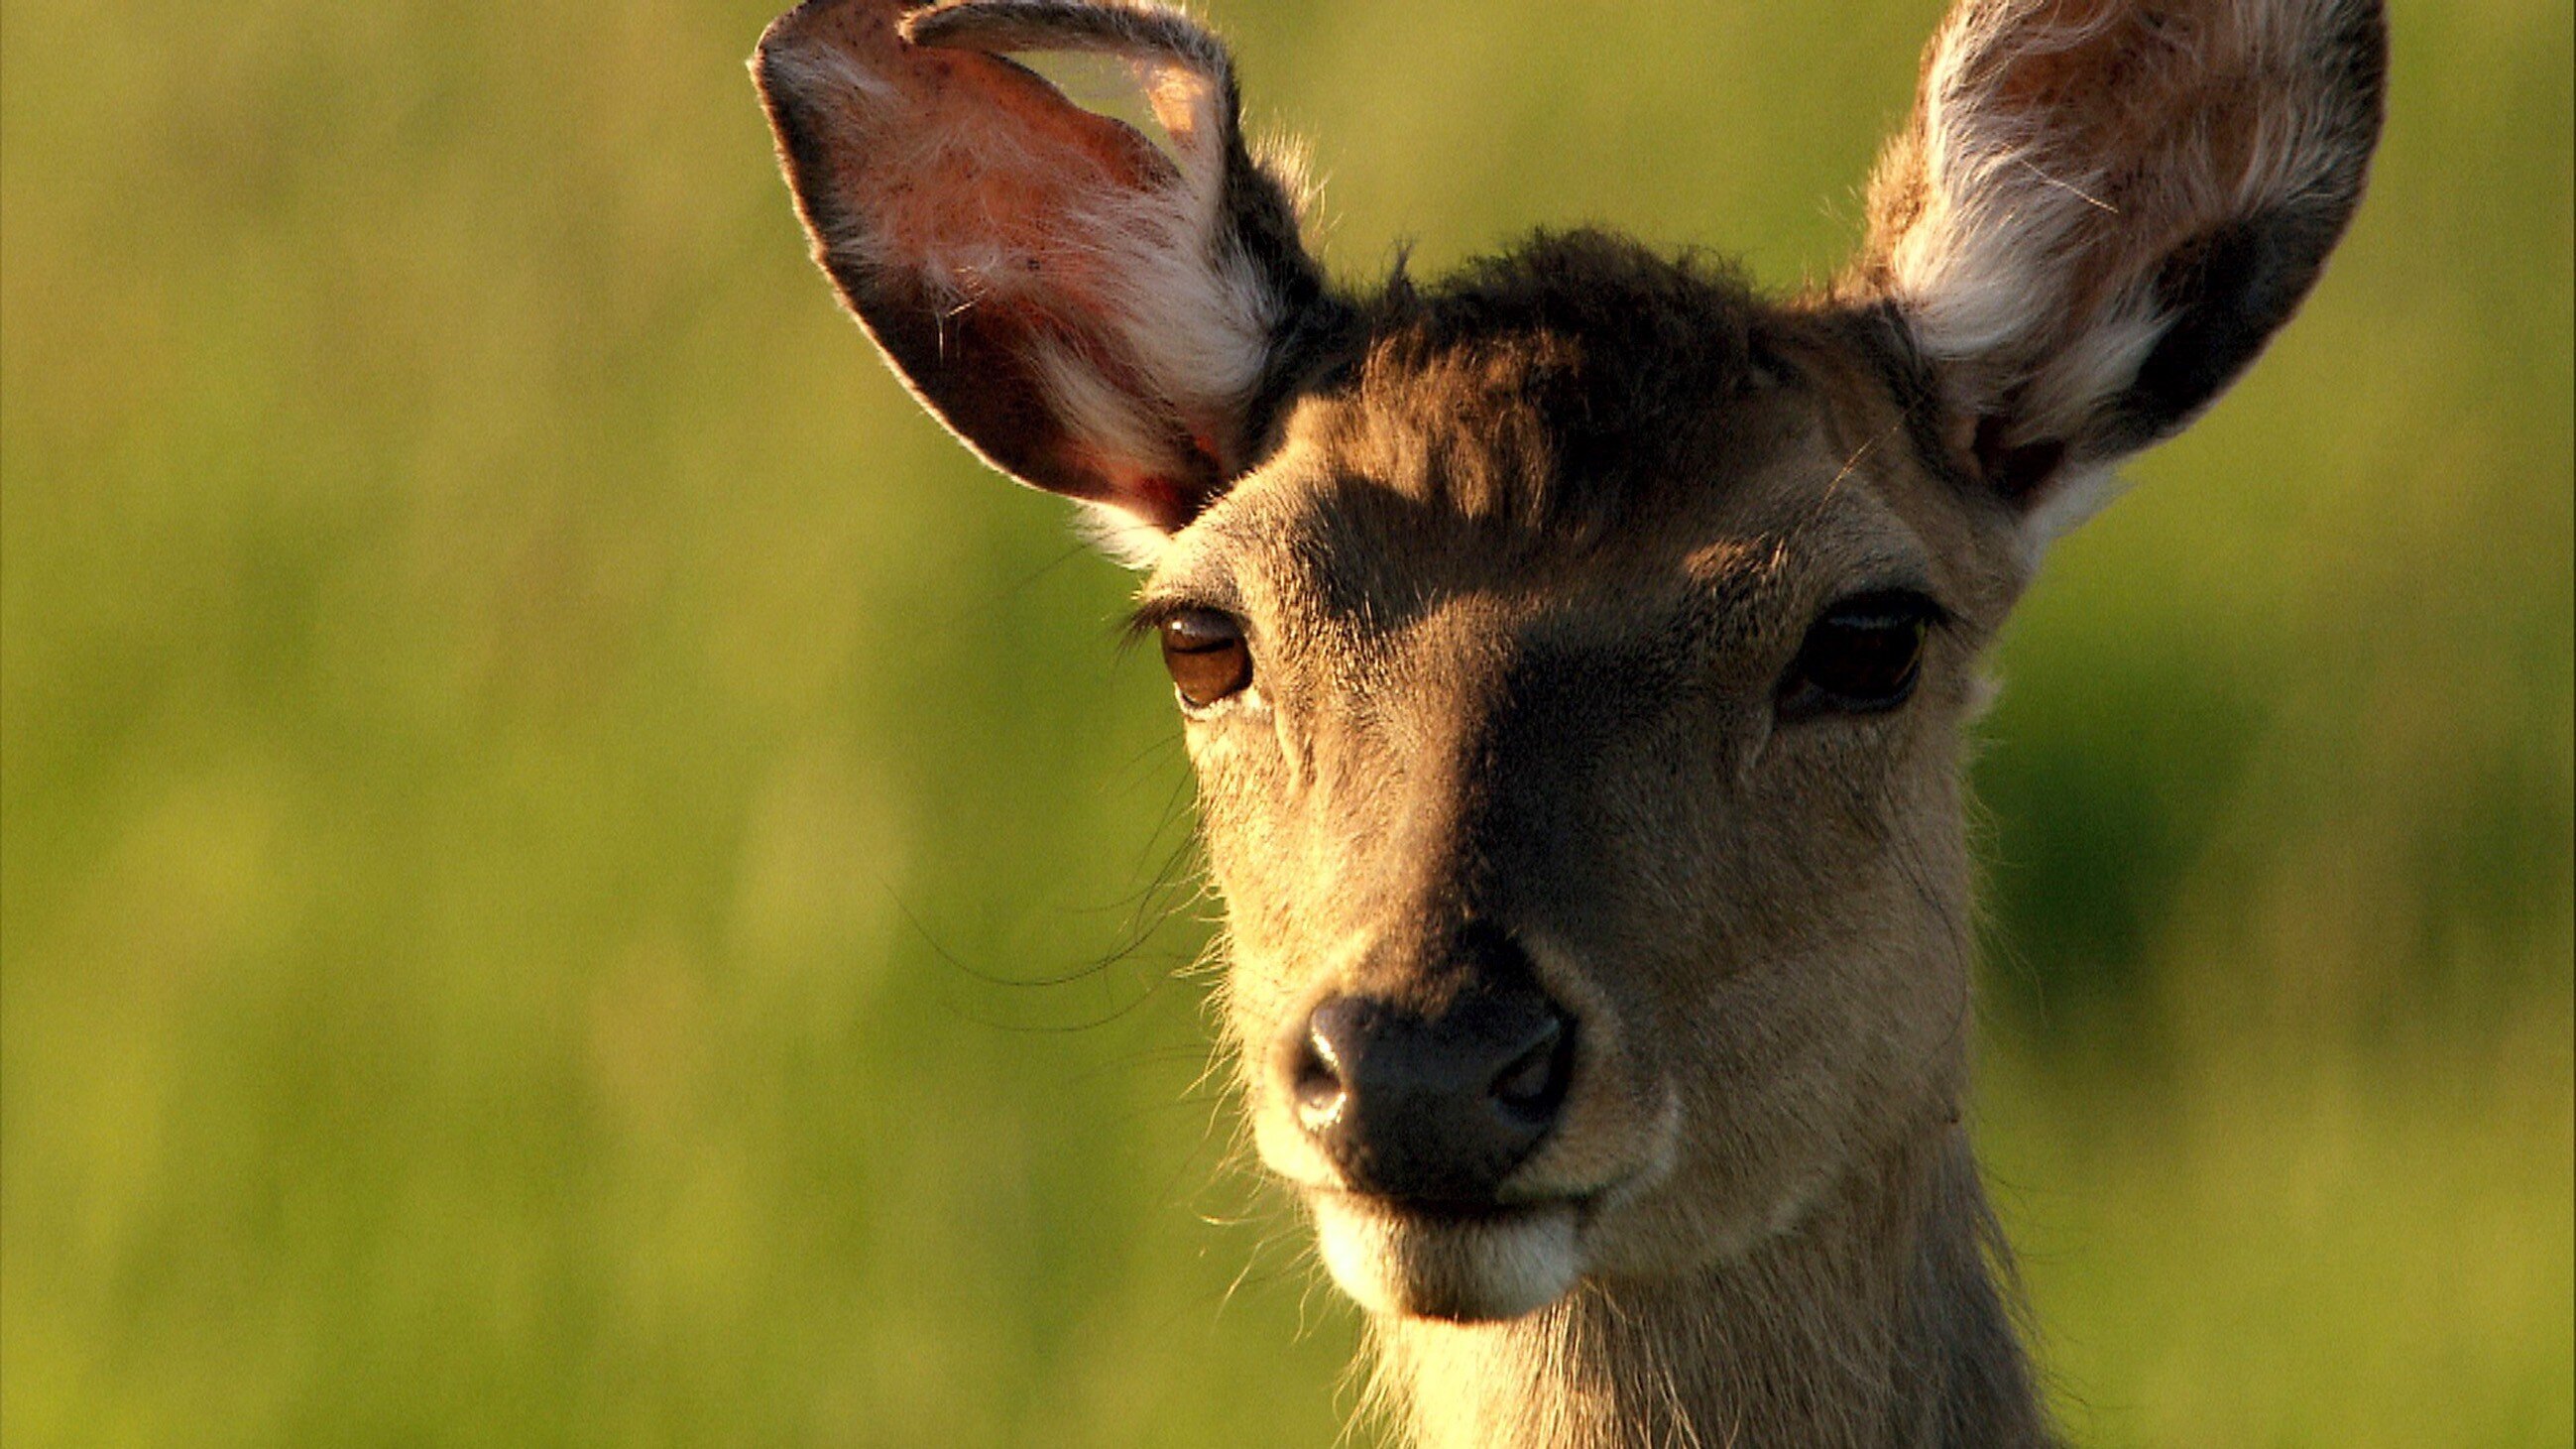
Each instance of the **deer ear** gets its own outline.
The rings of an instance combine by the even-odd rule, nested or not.
[[[897,0],[809,0],[768,28],[751,63],[816,260],[916,396],[991,465],[1037,487],[1106,506],[1162,534],[1183,527],[1252,462],[1300,348],[1330,307],[1320,270],[1300,245],[1290,191],[1251,159],[1240,132],[1232,68],[1219,42],[1177,13],[1141,1],[967,0],[920,10]],[[1082,109],[1002,51],[1085,51],[1127,60],[1172,144],[1169,156],[1127,124]]]
[[[1927,51],[1914,119],[1885,152],[1871,186],[1869,235],[1858,269],[1861,288],[1893,302],[1939,375],[1976,468],[2024,514],[2036,547],[2107,502],[2117,461],[2181,428],[2236,378],[2307,295],[2358,204],[2382,119],[2387,36],[2380,0],[1960,0]]]

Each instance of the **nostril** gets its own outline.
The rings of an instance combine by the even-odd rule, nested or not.
[[[1573,1032],[1562,1016],[1551,1015],[1527,1047],[1503,1066],[1487,1087],[1494,1102],[1507,1114],[1533,1127],[1542,1127],[1553,1119],[1564,1099],[1571,1074]]]
[[[1299,1118],[1310,1131],[1322,1131],[1332,1126],[1341,1116],[1347,1104],[1348,1090],[1345,1070],[1331,1036],[1332,1023],[1324,1010],[1318,1012],[1300,1039],[1291,1073],[1291,1087]]]

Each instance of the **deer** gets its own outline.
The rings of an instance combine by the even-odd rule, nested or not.
[[[1306,243],[1310,205],[1293,166],[1246,139],[1233,60],[1202,22],[1153,0],[809,0],[770,25],[751,64],[814,258],[912,395],[997,472],[1080,503],[1109,550],[1141,571],[1135,628],[1161,645],[1194,774],[1207,872],[1225,907],[1219,1012],[1258,1159],[1302,1203],[1328,1276],[1363,1310],[1374,1408],[1418,1446],[2017,1446],[2053,1444],[2010,1260],[1965,1125],[1975,941],[1963,740],[1992,689],[1984,660],[2050,545],[2115,495],[2122,462],[2198,418],[2302,305],[2358,208],[2383,117],[2387,42],[2379,0],[1957,0],[1924,52],[1917,101],[1868,180],[1864,237],[1844,270],[1791,296],[1758,292],[1729,266],[1596,230],[1544,231],[1438,281],[1337,282]],[[1126,68],[1159,135],[1077,104],[1015,55],[1102,56]]]

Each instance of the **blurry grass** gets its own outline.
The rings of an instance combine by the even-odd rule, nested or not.
[[[887,380],[805,263],[739,63],[768,8],[11,2],[0,21],[0,1366],[0,1435],[11,1444],[1320,1444],[1353,1331],[1276,1204],[1221,1166],[1232,1125],[1204,1088],[1192,911],[1115,960],[1185,830],[1185,775],[1155,671],[1110,643],[1124,579],[1069,544],[1057,509],[981,476]],[[2576,706],[2569,7],[2561,0],[2399,4],[2395,115],[2374,198],[2314,307],[2207,423],[2140,466],[2137,493],[2062,550],[2003,651],[2009,686],[1980,765],[1995,923],[1984,1125],[2074,1421],[2105,1444],[2568,1443]],[[1313,139],[1343,270],[1368,271],[1413,235],[1423,271],[1542,222],[1594,218],[1739,251],[1775,283],[1828,272],[1854,231],[1856,188],[1938,6],[1296,4],[1224,5],[1259,115]]]
[[[2406,1052],[2363,1061],[2311,1053],[2193,1060],[2186,1081],[2143,1089],[2132,1079],[2037,1070],[2013,1053],[1990,1053],[1979,1121],[1987,1168],[2020,1253],[2058,1403],[2076,1442],[2089,1445],[2544,1445],[2570,1442],[2576,1240],[2555,1228],[2570,1215],[2569,1015],[2541,1011],[2497,1036],[2483,1054]]]

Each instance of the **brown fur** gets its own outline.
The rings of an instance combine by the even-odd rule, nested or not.
[[[1266,1157],[1298,1181],[1330,1187],[1281,1116],[1269,1050],[1322,994],[1436,990],[1439,945],[1458,921],[1501,920],[1533,942],[1590,1033],[1586,1082],[1519,1185],[1524,1195],[1591,1197],[1585,1288],[1536,1319],[1471,1327],[1391,1319],[1380,1336],[1408,1418],[1426,1444],[1658,1444],[1647,1425],[1735,1423],[1759,1442],[1873,1443],[1956,1385],[2007,1385],[2002,1404],[2030,1418],[2026,1380],[1980,1257],[1982,1202],[1953,1124],[1963,1071],[1970,941],[1956,758],[1979,651],[2018,591],[2012,514],[1975,506],[1916,457],[1901,409],[1847,351],[1849,318],[1760,305],[1738,287],[1592,235],[1546,241],[1450,290],[1384,307],[1354,376],[1299,405],[1279,454],[1173,544],[1147,599],[1223,596],[1257,631],[1267,711],[1192,731],[1207,838],[1232,911],[1234,1024]],[[1924,690],[1907,710],[1842,732],[1770,727],[1770,689],[1811,614],[1849,591],[1917,583],[1953,610]],[[1641,347],[1639,327],[1668,327],[1686,346]],[[1688,1127],[1676,1143],[1658,1137],[1670,1101]]]
[[[754,63],[819,260],[925,402],[1004,468],[1127,517],[1150,562],[1142,618],[1223,617],[1242,635],[1250,685],[1186,711],[1211,865],[1229,906],[1228,1025],[1261,1158],[1311,1205],[1334,1276],[1373,1313],[1379,1403],[1423,1446],[2042,1445],[2050,1439],[2011,1320],[2008,1268],[1963,1129],[1972,948],[1959,738],[1985,692],[1979,664],[2053,532],[2099,501],[2112,462],[2182,424],[2237,375],[2307,291],[2356,204],[2377,121],[2384,40],[2369,0],[1963,0],[1927,56],[1924,102],[1880,169],[1867,248],[1840,288],[1796,301],[1767,301],[1723,270],[1592,232],[1544,237],[1437,286],[1334,292],[1296,245],[1287,189],[1240,146],[1229,63],[1211,36],[1146,0],[961,0],[910,16],[899,0],[815,0],[774,25]],[[1429,1020],[1481,987],[1469,939],[1509,941],[1572,1028],[1569,1082],[1544,1134],[1474,1213],[1358,1190],[1291,1099],[1319,1003],[1363,1000]],[[1894,591],[1931,601],[1918,685],[1899,706],[1808,715],[1786,704],[1803,639],[1838,604]],[[992,52],[1055,46],[1135,58],[1175,134],[1174,164]],[[932,164],[993,145],[992,166]]]

